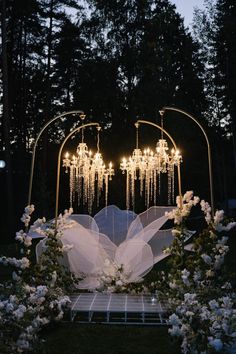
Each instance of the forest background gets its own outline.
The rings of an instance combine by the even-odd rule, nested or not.
[[[164,106],[173,106],[191,113],[206,129],[212,147],[214,187],[216,207],[228,209],[230,201],[236,197],[235,179],[236,173],[236,2],[232,0],[205,1],[204,10],[195,9],[191,33],[184,25],[183,18],[177,13],[175,5],[167,0],[1,0],[0,113],[0,159],[6,161],[6,167],[0,170],[1,200],[1,216],[0,220],[1,242],[8,242],[13,239],[19,217],[27,201],[27,196],[32,148],[39,131],[50,118],[64,112],[76,109],[83,110],[86,115],[86,122],[98,122],[102,125],[101,148],[106,161],[112,160],[118,168],[121,156],[131,154],[135,144],[135,120],[142,118],[160,124],[159,110]],[[203,135],[197,126],[181,114],[166,111],[164,118],[164,127],[174,138],[183,156],[182,172],[183,176],[183,190],[193,189],[201,198],[210,199],[208,178],[207,149]],[[81,123],[77,116],[54,124],[41,139],[37,156],[32,202],[36,205],[38,216],[52,217],[54,212],[56,169],[58,146],[69,129]],[[124,208],[125,180],[117,168],[110,194],[110,202]],[[140,130],[140,146],[154,144],[160,136],[159,132],[148,127]],[[68,180],[63,176],[60,209],[68,208]],[[90,130],[85,132],[85,139],[94,151],[96,147],[96,131]],[[69,150],[75,148],[79,141],[78,135],[71,143]]]

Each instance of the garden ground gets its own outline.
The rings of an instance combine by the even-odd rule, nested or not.
[[[45,329],[42,333],[42,338],[46,339],[45,345],[41,352],[43,354],[146,354],[179,354],[180,352],[178,348],[179,346],[167,333],[167,327],[127,326],[101,325],[70,323],[61,323],[55,327],[49,330]]]

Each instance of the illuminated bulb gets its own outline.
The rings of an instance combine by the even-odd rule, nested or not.
[[[134,208],[135,198],[135,186],[136,180],[140,181],[140,196],[145,196],[145,203],[148,209],[152,201],[156,205],[157,196],[161,191],[161,182],[160,178],[161,174],[167,174],[168,192],[168,205],[174,198],[175,187],[174,182],[175,173],[174,167],[179,165],[182,161],[179,150],[172,149],[170,154],[166,153],[169,149],[166,140],[160,139],[157,143],[154,151],[148,147],[142,151],[136,148],[128,159],[129,160],[123,159],[123,160],[120,166],[123,174],[126,173],[126,206],[128,210],[132,204]]]
[[[103,190],[105,191],[105,201],[107,206],[108,196],[108,182],[114,174],[114,171],[112,167],[112,163],[109,163],[109,169],[105,166],[102,155],[99,150],[93,155],[92,151],[88,149],[87,144],[82,142],[77,146],[76,153],[69,158],[69,154],[67,152],[65,155],[65,159],[63,159],[63,167],[70,171],[70,205],[72,208],[72,204],[77,198],[78,205],[83,204],[83,205],[87,204],[89,213],[93,212],[92,211],[93,205],[95,201],[99,204],[100,197]]]

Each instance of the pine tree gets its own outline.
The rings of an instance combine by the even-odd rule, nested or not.
[[[215,153],[216,179],[218,179],[219,186],[218,190],[221,191],[221,199],[228,199],[228,192],[233,197],[234,189],[233,175],[235,175],[236,159],[235,130],[235,106],[236,98],[235,77],[236,73],[235,69],[236,27],[235,23],[236,5],[234,1],[225,1],[219,0],[212,3],[208,0],[205,0],[205,10],[196,10],[194,18],[194,36],[199,44],[199,57],[204,65],[202,76],[204,83],[206,98],[208,102],[208,107],[204,113],[210,125],[214,128],[215,134],[214,140],[218,143],[214,145]],[[234,172],[232,175],[232,163],[234,166]],[[228,187],[231,192],[227,191]]]

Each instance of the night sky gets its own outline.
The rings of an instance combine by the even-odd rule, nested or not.
[[[184,19],[185,26],[190,26],[190,25],[192,21],[194,7],[204,8],[202,7],[204,7],[203,2],[204,4],[204,0],[171,0],[172,3],[176,5],[177,10],[181,15]]]

